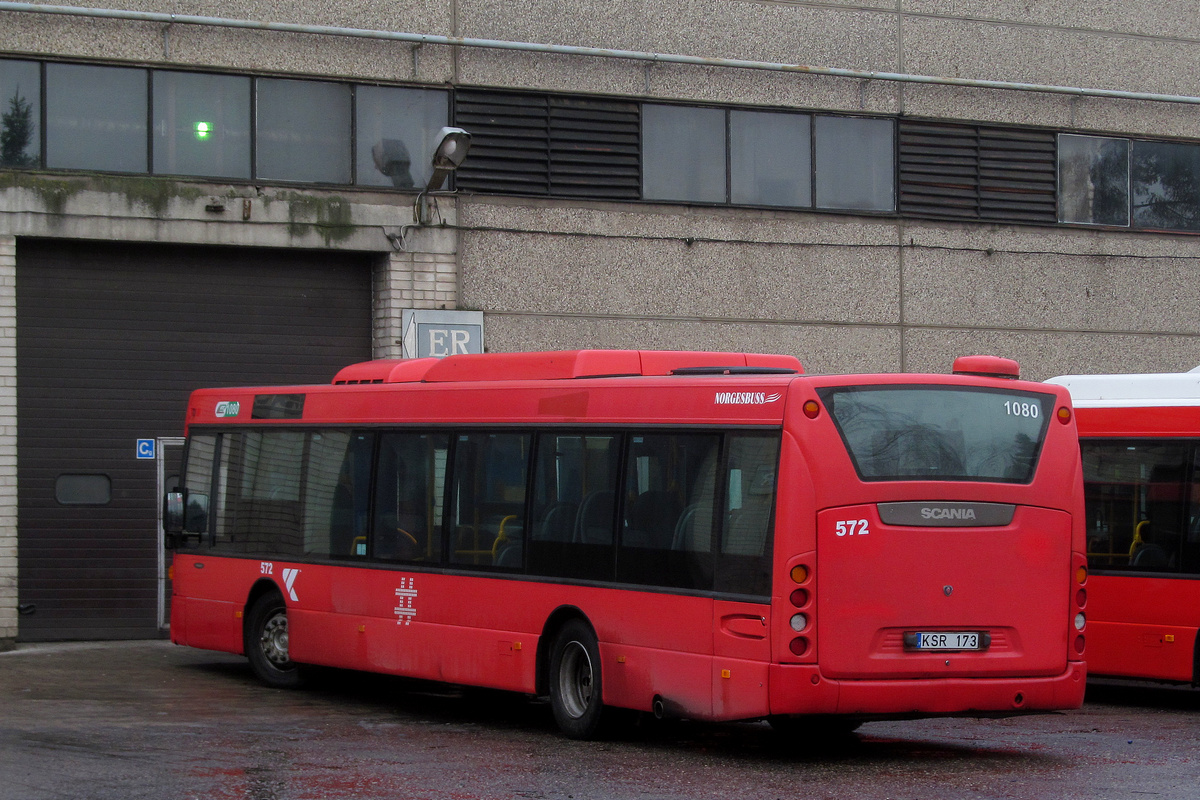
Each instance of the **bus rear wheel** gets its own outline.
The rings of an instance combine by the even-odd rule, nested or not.
[[[575,739],[592,739],[599,733],[604,709],[602,702],[602,679],[598,641],[590,626],[580,620],[570,620],[561,630],[554,641],[550,662],[550,679],[549,683],[551,706],[557,725],[566,736]]]
[[[254,673],[263,683],[275,688],[296,688],[303,684],[303,676],[299,665],[291,660],[288,650],[288,623],[286,606],[279,593],[269,592],[255,599],[247,614],[244,630],[244,649]]]

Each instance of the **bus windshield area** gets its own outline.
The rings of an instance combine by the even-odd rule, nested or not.
[[[1055,400],[1052,394],[986,388],[918,385],[820,387],[817,392],[830,412],[860,478],[865,481],[925,480],[1029,483],[1033,478]]]

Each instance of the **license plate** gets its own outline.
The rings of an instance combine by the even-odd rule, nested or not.
[[[976,631],[966,632],[914,632],[905,634],[905,646],[910,649],[928,651],[950,651],[979,650],[986,649],[989,637],[985,634]]]

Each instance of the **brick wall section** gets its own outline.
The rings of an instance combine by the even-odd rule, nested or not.
[[[0,235],[0,651],[13,648],[17,634],[17,434],[16,358],[16,237]]]
[[[458,267],[456,254],[393,252],[377,267],[374,282],[374,358],[399,358],[402,354],[402,329],[403,311],[407,309],[456,309],[458,297]]]

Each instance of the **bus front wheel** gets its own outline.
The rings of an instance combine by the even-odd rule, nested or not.
[[[255,599],[247,614],[244,632],[244,649],[254,673],[263,683],[276,688],[297,688],[303,681],[300,666],[291,660],[288,651],[288,623],[286,606],[281,596],[273,592],[269,592]]]
[[[575,739],[591,739],[598,734],[603,713],[601,665],[597,638],[591,628],[581,620],[571,620],[564,626],[555,639],[551,655],[549,688],[552,709],[557,725],[566,736]]]

